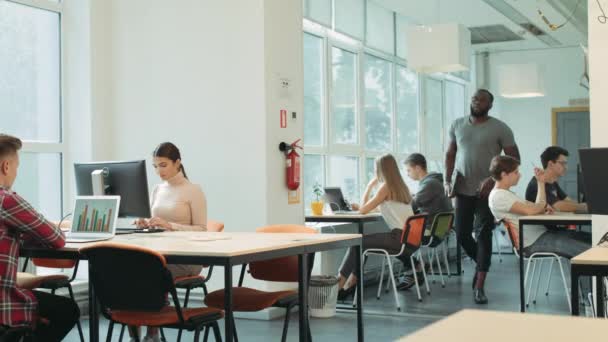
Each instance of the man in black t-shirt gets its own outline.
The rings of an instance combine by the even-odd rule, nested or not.
[[[569,198],[565,192],[561,188],[557,182],[560,178],[566,174],[567,170],[567,158],[569,154],[567,150],[558,146],[549,146],[541,155],[541,162],[544,169],[546,184],[545,182],[546,202],[558,211],[567,212],[587,212],[587,205],[583,203],[579,203]],[[536,180],[533,176],[526,189],[526,200],[534,202],[537,194],[537,184]]]

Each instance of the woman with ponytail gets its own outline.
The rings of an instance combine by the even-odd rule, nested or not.
[[[169,231],[206,231],[207,213],[206,198],[200,186],[189,181],[184,167],[179,149],[172,142],[164,142],[157,146],[153,153],[153,167],[163,182],[155,186],[151,199],[151,209],[152,217],[147,219],[141,218],[136,221],[136,225],[141,228],[154,227],[159,227]],[[198,265],[180,265],[170,264],[166,266],[171,272],[174,278],[186,276],[192,276],[200,274],[203,267]],[[157,328],[149,327],[147,335],[142,341],[160,341]]]

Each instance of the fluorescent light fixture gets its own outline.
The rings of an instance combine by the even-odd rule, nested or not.
[[[507,64],[498,66],[498,74],[499,92],[500,96],[507,98],[524,98],[541,97],[545,95],[542,67],[538,64]]]
[[[440,72],[455,72],[468,70],[470,66],[471,52],[471,40],[470,31],[465,26],[458,24],[439,24],[430,26],[412,26],[407,29],[407,37],[406,42],[408,54],[407,57],[408,67],[420,73],[428,74]]]

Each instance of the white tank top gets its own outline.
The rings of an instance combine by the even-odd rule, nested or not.
[[[403,229],[406,221],[408,217],[414,215],[413,210],[411,205],[400,202],[390,200],[382,202],[379,206],[380,210],[383,217],[390,229],[396,228]]]

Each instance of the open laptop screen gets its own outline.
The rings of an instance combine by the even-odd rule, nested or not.
[[[114,234],[120,201],[120,196],[78,196],[76,199],[73,214],[71,233],[82,234],[82,233],[91,234]]]
[[[330,204],[331,209],[335,211],[337,210],[350,211],[351,209],[346,202],[344,198],[340,187],[325,187],[325,201]]]

